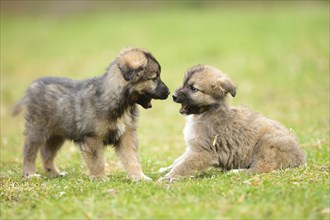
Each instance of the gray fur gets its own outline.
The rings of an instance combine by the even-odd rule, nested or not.
[[[90,172],[90,177],[101,177],[105,176],[103,152],[105,146],[110,144],[115,146],[116,151],[128,173],[130,178],[137,180],[150,178],[143,174],[137,152],[138,144],[136,132],[137,126],[138,109],[137,104],[145,108],[151,108],[151,99],[166,99],[169,93],[168,87],[160,80],[160,65],[149,52],[136,48],[130,48],[122,51],[113,63],[111,63],[104,75],[90,79],[77,81],[65,78],[53,77],[40,78],[31,84],[21,102],[15,106],[13,113],[17,114],[24,106],[26,110],[25,140],[23,154],[23,176],[27,177],[36,174],[35,163],[37,151],[41,148],[41,156],[46,173],[51,176],[57,176],[63,174],[55,167],[54,160],[57,152],[66,140],[72,140],[79,145]]]

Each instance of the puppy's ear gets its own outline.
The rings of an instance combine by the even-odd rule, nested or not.
[[[147,59],[145,55],[142,51],[136,50],[129,50],[129,51],[122,53],[121,54],[118,58],[118,60],[117,65],[126,81],[128,81],[132,79],[136,73],[137,73],[145,67],[147,63]]]
[[[219,78],[211,85],[212,89],[216,91],[216,92],[220,92],[225,95],[228,93],[230,93],[232,97],[235,97],[236,95],[236,87],[233,83],[229,78]]]

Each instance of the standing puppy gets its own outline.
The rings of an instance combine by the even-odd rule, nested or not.
[[[25,140],[23,154],[23,177],[35,175],[36,170],[35,165],[37,153],[40,148],[43,167],[49,176],[56,176],[64,174],[59,171],[54,163],[54,159],[65,140],[72,140],[79,145],[84,159],[88,167],[90,177],[103,177],[105,173],[105,164],[103,156],[103,152],[106,145],[113,145],[130,178],[136,180],[150,180],[142,171],[138,153],[137,124],[138,110],[137,103],[146,109],[152,107],[151,99],[167,99],[169,92],[167,86],[161,81],[160,76],[161,66],[149,52],[136,48],[122,50],[119,55],[110,65],[103,76],[79,81],[63,78],[51,77],[41,78],[33,82],[28,89],[22,101],[18,103],[14,109],[14,114],[19,113],[23,104],[26,109]]]
[[[233,169],[247,169],[248,172],[253,173],[269,172],[276,169],[280,169],[298,166],[304,164],[306,160],[303,150],[299,146],[297,139],[293,133],[274,120],[269,119],[258,113],[252,111],[246,107],[231,107],[227,104],[226,99],[227,93],[234,97],[236,94],[236,88],[230,79],[220,71],[215,68],[204,65],[198,65],[188,70],[185,74],[183,86],[177,90],[173,96],[174,101],[181,104],[180,113],[187,115],[187,121],[184,130],[184,135],[187,146],[186,152],[173,163],[170,172],[164,177],[167,179],[193,175],[198,171],[202,171],[212,166],[220,167],[226,170]]]

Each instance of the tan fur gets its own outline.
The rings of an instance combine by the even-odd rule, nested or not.
[[[145,66],[147,64],[147,60],[145,56],[142,54],[140,49],[138,50],[134,49],[126,49],[121,52],[119,57],[118,62],[122,64],[125,64],[134,69],[135,69],[141,66]]]
[[[173,96],[174,101],[182,104],[180,112],[187,115],[187,122],[184,131],[184,135],[187,146],[186,152],[181,156],[169,167],[171,170],[164,178],[171,179],[187,176],[191,176],[212,166],[219,167],[226,170],[235,169],[244,169],[250,173],[254,173],[269,172],[276,169],[281,169],[298,166],[306,163],[306,159],[305,155],[292,131],[288,130],[279,123],[251,110],[246,107],[231,107],[227,104],[226,97],[228,93],[235,97],[236,93],[236,88],[231,80],[219,70],[209,66],[204,65],[200,65],[189,69],[185,75],[184,84],[177,90]]]

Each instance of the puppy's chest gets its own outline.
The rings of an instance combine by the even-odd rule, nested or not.
[[[226,124],[221,121],[217,120],[216,118],[213,120],[208,120],[201,117],[203,116],[197,115],[190,115],[186,117],[186,123],[183,132],[185,141],[188,146],[192,146],[194,144],[202,144],[207,146],[212,145],[216,145],[213,143],[221,141],[220,140],[220,136],[221,138],[232,135],[231,134],[231,128],[226,126]]]
[[[186,118],[186,123],[183,131],[184,135],[184,138],[187,145],[189,146],[191,142],[195,140],[196,139],[198,134],[197,129],[198,124],[197,121],[199,119],[195,118],[197,116],[192,115],[188,115]]]
[[[104,137],[104,143],[105,145],[109,145],[116,144],[119,140],[121,136],[125,134],[126,130],[134,124],[134,119],[132,115],[128,112],[124,112],[124,114],[120,117],[113,121],[103,121],[98,123],[97,131],[100,135]]]

